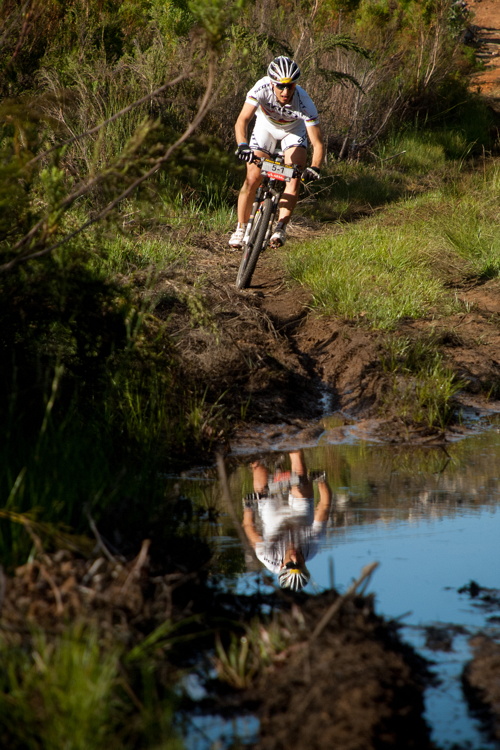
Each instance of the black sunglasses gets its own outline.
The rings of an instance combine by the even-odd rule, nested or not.
[[[287,84],[277,83],[278,84],[273,84],[280,90],[289,89],[294,88],[296,84],[294,83]]]

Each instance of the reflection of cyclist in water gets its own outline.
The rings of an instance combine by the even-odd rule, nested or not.
[[[252,464],[253,479],[255,492],[244,499],[243,528],[259,560],[271,571],[277,574],[280,587],[298,591],[308,583],[310,575],[305,563],[317,553],[319,539],[324,535],[331,502],[331,491],[327,484],[324,472],[307,474],[303,451],[290,452],[291,472],[277,472],[270,483],[267,468],[258,461]],[[314,502],[313,481],[318,483],[319,502],[316,508]],[[257,529],[257,520],[262,528],[261,534]],[[281,493],[284,488],[286,492],[285,498]]]

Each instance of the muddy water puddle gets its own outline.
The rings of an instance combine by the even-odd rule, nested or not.
[[[276,537],[279,521],[264,517],[277,490],[287,509],[297,503],[303,511],[304,525],[310,525],[303,562],[307,575],[304,591],[314,594],[334,586],[342,594],[368,563],[379,562],[365,592],[374,594],[377,613],[402,623],[401,636],[431,663],[440,683],[426,691],[426,717],[432,728],[432,738],[440,748],[493,748],[470,713],[461,690],[461,670],[470,657],[468,641],[478,631],[500,634],[500,609],[486,606],[479,593],[485,589],[500,590],[500,425],[490,423],[478,433],[442,447],[398,447],[358,441],[351,436],[344,442],[328,443],[329,423],[313,444],[301,451],[289,441],[267,454],[238,455],[227,474],[232,507],[229,513],[222,500],[223,492],[217,481],[201,481],[198,502],[206,508],[219,508],[218,521],[207,524],[207,533],[214,547],[214,577],[239,593],[269,590],[279,584],[276,559],[290,543],[290,539],[279,548],[255,540],[234,527],[236,517],[241,524],[244,512],[256,515],[254,529],[262,541],[266,522]],[[301,504],[313,488],[314,500],[309,519]]]

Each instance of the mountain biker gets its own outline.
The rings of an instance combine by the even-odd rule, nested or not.
[[[313,149],[311,166],[304,170],[302,179],[315,180],[320,177],[320,168],[324,158],[325,150],[316,107],[304,89],[297,85],[301,72],[297,63],[288,57],[278,56],[268,65],[267,76],[260,79],[247,94],[245,102],[235,124],[235,133],[238,146],[236,154],[239,159],[247,163],[247,175],[238,197],[238,225],[229,240],[229,245],[234,248],[241,246],[257,188],[260,183],[260,168],[251,161],[254,154],[261,157],[269,156],[274,152],[277,142],[281,142],[285,163],[305,168],[308,143],[309,139]],[[286,227],[297,202],[301,178],[294,178],[288,183],[280,201],[278,223],[269,243],[273,246],[283,245],[286,239]],[[256,120],[249,144],[247,138],[248,126],[255,113]]]
[[[305,562],[312,558],[318,550],[320,541],[325,534],[332,497],[324,472],[307,473],[303,451],[290,451],[291,472],[274,474],[273,482],[282,482],[286,488],[286,497],[273,493],[266,466],[258,460],[252,463],[254,492],[244,498],[243,529],[254,550],[257,557],[270,571],[277,575],[280,587],[299,592],[311,579]],[[319,501],[315,509],[313,481],[318,483]],[[260,534],[257,528],[257,520],[262,529]]]

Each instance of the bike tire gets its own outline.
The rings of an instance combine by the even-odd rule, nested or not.
[[[255,214],[249,234],[248,239],[243,248],[243,252],[236,280],[236,288],[244,288],[243,280],[254,245],[255,241],[262,219],[262,204],[260,204]]]
[[[247,288],[250,284],[259,256],[262,250],[268,227],[273,214],[273,202],[271,197],[267,197],[263,202],[256,217],[255,223],[251,231],[247,245],[244,250],[242,259],[238,273],[236,283],[237,288],[242,289]]]

